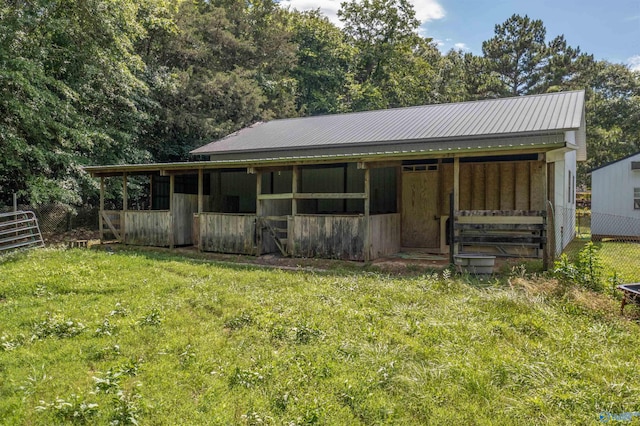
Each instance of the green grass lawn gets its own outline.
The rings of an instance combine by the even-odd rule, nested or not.
[[[141,252],[107,252],[95,250],[39,250],[4,259],[0,265],[0,423],[40,425],[75,423],[100,424],[292,424],[599,424],[599,413],[640,412],[640,328],[636,322],[617,316],[617,301],[585,293],[557,297],[543,288],[553,288],[548,281],[515,278],[479,283],[441,273],[401,278],[371,272],[343,273],[289,272],[219,264]]]

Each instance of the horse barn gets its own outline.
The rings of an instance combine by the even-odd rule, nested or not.
[[[280,252],[287,256],[331,258],[368,261],[410,249],[442,254],[451,251],[540,258],[557,253],[574,237],[574,205],[576,161],[586,160],[584,91],[573,91],[509,98],[277,120],[255,124],[191,152],[207,161],[85,167],[90,174],[101,179],[100,227],[102,240],[109,235],[126,244],[171,247],[194,246],[203,251],[257,255]],[[141,210],[130,207],[127,192],[135,176],[147,175],[150,209]],[[105,210],[105,182],[106,178],[122,180],[123,204],[120,210]]]

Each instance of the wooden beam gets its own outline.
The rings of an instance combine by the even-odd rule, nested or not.
[[[170,177],[169,202],[169,213],[170,211],[169,220],[169,248],[172,249],[174,248],[175,235],[174,224],[174,211],[173,211],[175,203],[174,204],[175,181],[175,175],[171,173]]]
[[[367,193],[281,193],[279,194],[262,194],[257,196],[259,200],[305,199],[367,199]]]
[[[293,199],[293,196],[294,197],[292,193],[279,193],[277,194],[258,194],[257,196],[258,200],[280,200]]]
[[[398,160],[399,161],[385,161],[371,162],[367,162],[367,168],[392,168],[399,167],[402,165],[402,161]]]
[[[370,169],[366,167],[364,175],[364,191],[365,189],[364,198],[364,261],[367,262],[370,260],[371,254],[371,250],[370,243],[371,239],[370,220]]]
[[[100,240],[101,244],[104,239],[103,222],[102,212],[104,211],[104,194],[105,190],[104,177],[100,177],[100,195],[99,218]]]
[[[367,199],[369,194],[365,193],[298,193],[292,195],[296,199]]]
[[[126,171],[123,175],[123,212],[121,216],[122,217],[120,227],[121,234],[121,238],[122,242],[126,244],[126,213],[128,210],[128,176]]]
[[[298,190],[299,174],[299,167],[297,166],[293,166],[292,171],[292,210],[292,216],[295,216],[297,213],[297,202],[295,198],[295,196]]]
[[[197,209],[198,214],[202,213],[203,212],[204,190],[204,173],[202,168],[201,167],[198,171],[198,205]]]
[[[260,197],[262,194],[262,172],[258,170],[254,169],[251,173],[255,174],[256,180],[256,214],[257,218],[255,226],[256,240],[256,256],[260,256],[262,249],[262,229],[261,225],[262,207],[263,205],[262,200]]]
[[[460,166],[459,157],[454,157],[454,171],[453,194],[453,203],[452,210],[455,212],[459,210],[460,202]],[[458,245],[453,243],[456,235],[452,234],[451,237],[452,240],[451,245],[453,248],[453,255],[458,254],[459,249]],[[453,223],[456,217],[450,217],[449,220]]]

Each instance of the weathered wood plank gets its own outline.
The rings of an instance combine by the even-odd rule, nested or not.
[[[465,223],[455,222],[454,227],[461,230],[476,230],[495,231],[504,230],[527,231],[538,231],[543,230],[545,226],[542,222],[538,223],[486,223],[487,222],[479,223]]]
[[[514,163],[507,162],[505,163],[500,163],[500,201],[499,208],[502,210],[510,210],[515,208],[515,167]]]
[[[170,229],[171,215],[169,211],[140,211],[130,210],[125,213],[126,238],[124,243],[128,244],[150,246],[165,247],[170,245],[170,241],[169,237]]]
[[[459,209],[464,210],[471,209],[472,207],[471,193],[472,171],[472,164],[468,163],[461,163],[459,166]]]
[[[530,162],[530,209],[541,210],[545,208],[546,190],[546,183],[545,168],[546,166],[544,162]]]
[[[301,257],[312,257],[331,258],[347,260],[364,260],[364,216],[310,215],[296,215],[292,220],[293,255]]]
[[[255,254],[255,245],[254,243],[256,216],[254,215],[219,213],[202,213],[200,216],[200,242],[203,251],[207,251],[240,254]]]
[[[174,245],[181,246],[193,244],[192,234],[193,218],[193,214],[198,212],[198,195],[178,193],[174,195],[173,211]]]
[[[519,162],[515,163],[515,171],[516,175],[515,180],[516,185],[515,192],[515,210],[526,210],[530,209],[529,200],[530,202],[530,174],[529,163],[525,162]]]
[[[486,163],[485,184],[485,208],[489,210],[496,210],[500,208],[500,169],[498,163]]]
[[[480,163],[478,164],[473,164],[471,173],[472,177],[471,186],[471,192],[470,196],[471,200],[471,209],[485,209],[485,163]]]
[[[399,252],[401,244],[400,238],[401,232],[401,216],[398,212],[394,214],[374,215],[370,216],[370,227],[371,243],[370,260],[389,255]]]

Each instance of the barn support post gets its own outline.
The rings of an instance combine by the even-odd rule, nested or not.
[[[256,247],[256,256],[260,256],[262,249],[262,224],[261,220],[262,212],[262,201],[260,197],[262,193],[262,172],[258,170],[254,171],[256,178],[256,221],[255,225]]]
[[[453,213],[450,217],[451,224],[455,224],[455,212],[459,211],[460,197],[460,166],[459,157],[454,157],[454,171],[453,194]],[[458,254],[458,246],[454,243],[455,239],[455,235],[451,234],[451,243],[453,246],[453,255]]]
[[[174,222],[174,210],[175,204],[174,200],[175,184],[175,175],[171,173],[170,177],[169,194],[169,231],[168,229],[169,237],[169,248],[172,249],[174,248],[175,237]]]
[[[202,168],[198,168],[198,195],[197,220],[197,247],[199,252],[202,252],[202,239],[200,235],[200,229],[201,213],[203,212],[204,194],[204,173]]]
[[[198,203],[197,210],[198,214],[202,213],[203,212],[203,208],[204,186],[204,181],[203,183],[204,176],[203,169],[199,167],[198,172]]]
[[[297,204],[296,195],[298,191],[299,173],[299,169],[297,165],[293,165],[292,168],[292,184],[291,189],[292,193],[291,208],[291,224],[288,220],[288,229],[287,236],[288,238],[287,249],[292,256],[295,252],[295,242],[296,236],[294,232],[294,227],[295,217],[297,214]]]
[[[371,256],[371,249],[370,244],[371,238],[370,233],[370,168],[365,165],[364,176],[364,189],[365,193],[364,206],[364,261],[369,263]]]
[[[128,208],[128,177],[126,172],[123,172],[123,208],[121,220],[121,228],[120,232],[121,236],[121,242],[124,243],[126,242],[126,215]]]
[[[100,178],[100,193],[99,216],[99,222],[100,242],[102,243],[104,239],[103,223],[104,201],[104,197],[105,187],[104,178],[102,175]]]

